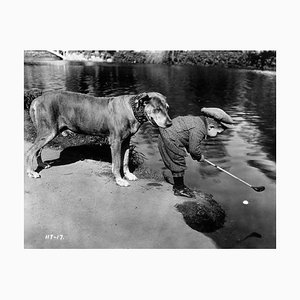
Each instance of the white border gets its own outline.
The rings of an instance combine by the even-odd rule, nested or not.
[[[93,1],[71,2],[53,1],[45,3],[31,0],[4,5],[4,16],[1,20],[1,28],[4,33],[2,47],[1,93],[3,102],[1,123],[4,136],[1,152],[4,163],[1,227],[3,288],[1,292],[15,299],[89,299],[93,298],[112,299],[184,299],[192,296],[201,298],[207,296],[211,299],[267,299],[294,296],[298,285],[293,270],[299,268],[298,250],[299,242],[297,230],[298,226],[299,197],[296,189],[298,181],[293,171],[298,169],[299,148],[294,144],[298,141],[297,106],[299,99],[299,87],[298,62],[299,48],[296,28],[299,28],[296,1],[285,1],[279,5],[273,1],[185,1],[181,2],[173,1]],[[23,92],[23,49],[63,48],[73,49],[109,48],[114,49],[141,49],[252,50],[277,50],[277,151],[278,155],[277,174],[277,250],[99,250],[23,250],[23,243]]]

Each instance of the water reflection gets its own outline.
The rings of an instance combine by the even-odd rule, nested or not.
[[[65,89],[65,87],[67,72],[66,73],[67,66],[64,62],[58,61],[54,61],[50,63],[46,62],[44,63],[35,63],[25,64],[24,69],[24,81],[25,89],[34,88],[39,88],[44,90],[55,89]]]

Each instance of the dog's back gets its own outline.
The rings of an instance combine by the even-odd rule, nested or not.
[[[90,134],[103,134],[108,133],[109,125],[114,118],[114,107],[113,102],[119,102],[121,99],[105,97],[95,97],[88,95],[64,91],[47,92],[34,100],[33,101],[30,108],[30,115],[33,122],[39,131],[50,129],[57,131],[67,128],[75,132]],[[118,103],[117,107],[119,111],[120,104]]]

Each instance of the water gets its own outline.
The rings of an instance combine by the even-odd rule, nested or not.
[[[138,65],[124,65],[77,62],[51,61],[47,62],[25,64],[24,69],[25,74],[24,78],[25,88],[60,89],[90,94],[96,96],[111,96],[123,94],[132,94],[148,91],[156,91],[166,95],[170,106],[171,119],[179,115],[198,115],[202,107],[220,107],[230,114],[237,123],[236,127],[213,139],[207,139],[203,145],[203,154],[208,159],[255,186],[266,186],[266,191],[259,193],[205,163],[198,163],[189,158],[187,160],[188,169],[185,180],[188,186],[200,188],[205,192],[210,193],[225,209],[227,216],[224,227],[209,235],[220,248],[276,248],[276,77],[275,73],[192,66]],[[164,168],[157,147],[157,130],[145,123],[134,138],[133,143],[137,144],[137,149],[147,156],[146,165],[159,171]],[[248,201],[248,205],[243,204],[244,199]]]

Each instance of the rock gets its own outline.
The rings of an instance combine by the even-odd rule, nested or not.
[[[205,233],[213,232],[220,228],[224,225],[226,216],[225,212],[219,203],[214,200],[212,195],[206,194],[196,190],[196,196],[195,200],[189,200],[179,204],[175,205],[176,209],[182,214],[185,221],[188,226],[195,230],[200,232]]]

